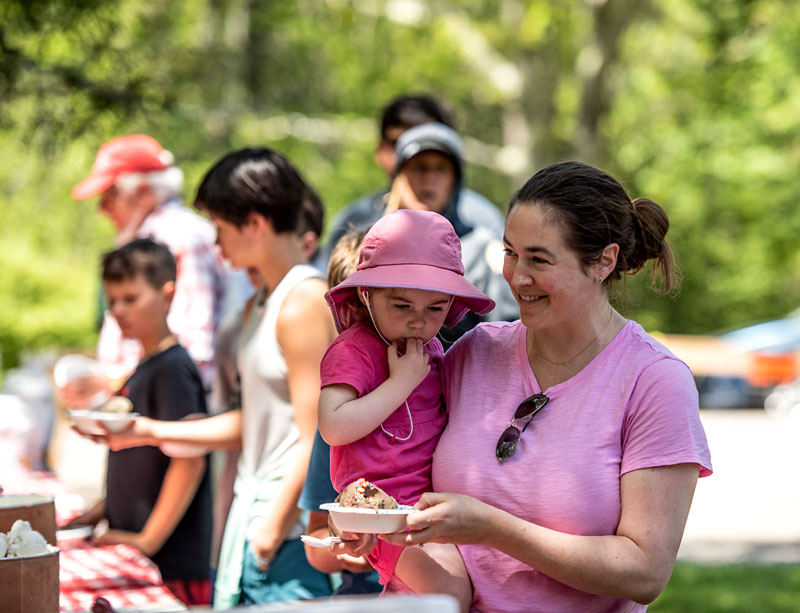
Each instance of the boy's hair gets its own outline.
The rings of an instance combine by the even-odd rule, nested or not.
[[[168,282],[176,280],[177,267],[175,259],[168,247],[149,238],[135,240],[120,248],[107,253],[102,257],[102,280],[110,282],[119,282],[133,278],[137,275],[142,275],[153,288],[160,289]]]
[[[334,246],[330,255],[327,273],[327,279],[329,287],[334,287],[343,281],[355,271],[359,260],[359,252],[361,244],[366,232],[351,228],[338,240]]]
[[[405,130],[424,123],[433,122],[439,122],[453,128],[454,124],[453,114],[445,105],[431,95],[424,94],[408,94],[397,97],[384,107],[380,122],[380,134],[382,139],[387,139],[387,130],[392,127],[400,127]]]

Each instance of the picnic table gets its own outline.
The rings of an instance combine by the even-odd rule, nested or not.
[[[186,611],[186,607],[166,588],[156,565],[140,551],[128,545],[93,546],[88,540],[58,539],[59,555],[59,606],[61,613],[87,613],[99,596],[105,598],[117,613],[129,611],[156,611],[163,612]],[[7,493],[27,494],[32,493],[48,495],[54,498],[57,525],[63,525],[84,511],[82,498],[68,491],[51,472],[44,471],[25,471],[13,475],[9,472],[4,473],[4,486]]]
[[[133,611],[156,611],[163,612],[184,611],[188,610],[164,585],[157,567],[137,549],[128,545],[113,545],[96,547],[87,542],[62,544],[58,542],[61,550],[59,572],[60,612],[65,613],[89,612],[97,597],[104,597],[116,612]]]

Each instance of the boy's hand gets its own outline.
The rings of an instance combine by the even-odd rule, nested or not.
[[[121,544],[126,544],[134,547],[139,550],[145,555],[150,557],[156,553],[148,543],[142,534],[123,530],[109,529],[93,539],[93,544],[99,546]]]
[[[55,387],[56,397],[59,404],[66,409],[75,410],[91,409],[93,404],[97,404],[98,399],[106,398],[111,395],[109,379],[105,376],[95,375],[69,380],[67,383],[60,387]]]
[[[103,517],[102,512],[96,507],[87,512],[77,516],[65,524],[59,527],[59,529],[69,529],[80,526],[95,526]]]
[[[330,549],[343,564],[346,562],[355,565],[362,556],[366,556],[374,550],[377,544],[377,540],[374,534],[357,533],[343,532],[339,530],[331,516],[329,514],[328,521],[329,530],[331,534],[343,539],[343,542],[331,544]],[[366,572],[366,569],[361,564],[357,564],[363,569],[355,572]]]
[[[395,378],[407,386],[410,394],[424,379],[431,370],[428,357],[424,352],[422,340],[409,338],[406,342],[405,353],[401,356],[396,342],[392,343],[387,350],[390,374],[390,378]]]
[[[399,209],[429,210],[429,208],[418,199],[405,174],[401,171],[394,180],[388,198],[387,209],[385,214],[393,211]]]

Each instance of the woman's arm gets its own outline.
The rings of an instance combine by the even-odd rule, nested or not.
[[[410,545],[428,541],[461,544],[480,544],[490,546],[575,589],[589,593],[629,599],[642,604],[652,602],[666,586],[674,565],[700,469],[695,463],[630,471],[621,478],[621,517],[616,534],[607,536],[585,536],[566,534],[538,526],[470,497],[435,493],[424,494],[416,506],[423,510],[407,518],[412,532],[380,536],[385,540],[397,544]]]
[[[387,348],[388,354],[390,375],[388,379],[372,391],[359,398],[355,389],[347,385],[333,385],[323,388],[319,401],[319,429],[324,439],[331,445],[346,445],[362,438],[374,430],[406,400],[430,371],[428,356],[424,353],[422,341],[416,339],[407,339],[405,354],[400,356],[395,342]]]
[[[142,417],[137,418],[130,428],[120,433],[109,433],[102,438],[113,451],[138,446],[157,445],[161,442],[172,442],[187,443],[217,449],[241,449],[241,410],[232,410],[211,417],[194,420],[165,421]]]
[[[205,473],[206,457],[195,458],[173,458],[168,467],[155,504],[141,532],[137,533],[111,529],[95,539],[95,544],[100,545],[124,543],[134,546],[150,557],[159,551],[181,520],[194,497]]]
[[[319,368],[321,359],[334,335],[332,318],[324,300],[326,285],[320,280],[310,280],[300,284],[288,294],[281,309],[276,326],[276,336],[286,363],[289,392],[299,437],[293,463],[283,478],[279,493],[275,496],[271,513],[265,519],[251,545],[258,556],[268,560],[273,558],[291,526],[299,516],[298,501],[305,478],[317,425],[317,407],[319,398],[320,380]]]

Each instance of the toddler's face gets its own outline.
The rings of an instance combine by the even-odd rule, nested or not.
[[[399,346],[404,350],[406,338],[420,339],[425,343],[431,340],[443,325],[450,306],[451,296],[445,293],[425,290],[396,288],[360,288],[360,291],[368,291],[371,310],[377,327],[382,335],[390,342],[398,342]]]

